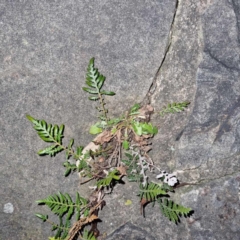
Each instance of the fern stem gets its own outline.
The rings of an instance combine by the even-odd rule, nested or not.
[[[79,159],[80,156],[74,153],[74,150],[70,149],[67,148],[69,147],[66,147],[60,143],[54,140],[55,144],[58,146],[62,147],[64,149],[62,150],[68,151],[69,155],[70,157],[70,155],[73,156],[74,159]]]
[[[109,119],[107,115],[107,112],[109,112],[105,109],[104,104],[105,106],[104,100],[101,93],[100,92],[98,88],[98,94],[100,101],[100,105],[101,103],[102,110],[104,114],[104,116],[107,122],[109,121]]]

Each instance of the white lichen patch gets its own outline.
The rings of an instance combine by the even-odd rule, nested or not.
[[[14,207],[12,203],[7,203],[5,204],[4,205],[3,212],[6,213],[10,214],[13,213],[14,209]]]

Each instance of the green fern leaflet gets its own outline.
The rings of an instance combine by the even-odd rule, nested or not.
[[[166,198],[163,200],[159,198],[157,201],[159,204],[161,211],[163,214],[165,216],[170,220],[174,222],[174,223],[178,223],[181,216],[183,216],[187,217],[187,216],[192,210],[189,208],[184,207],[173,202],[174,201],[169,200]]]
[[[140,184],[139,188],[140,188],[139,192],[138,196],[139,195],[141,199],[146,199],[148,201],[153,201],[160,195],[165,195],[167,194],[166,191],[161,188],[162,187],[157,184],[153,183],[149,183],[145,185],[147,186],[143,186],[143,184]]]

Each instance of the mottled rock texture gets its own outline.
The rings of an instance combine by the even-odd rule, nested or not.
[[[240,198],[239,194],[240,178],[240,0],[187,0],[125,1],[109,0],[91,2],[87,1],[51,1],[19,0],[19,1],[0,1],[0,84],[1,124],[0,147],[1,160],[0,215],[0,239],[15,240],[31,239],[38,240],[47,239],[51,234],[49,227],[34,216],[34,212],[43,212],[46,208],[37,206],[34,201],[58,191],[74,194],[76,190],[85,190],[74,175],[64,179],[64,169],[61,165],[65,160],[63,154],[53,158],[37,156],[36,151],[44,146],[25,117],[26,113],[49,122],[66,125],[65,139],[74,138],[77,144],[85,145],[92,139],[88,134],[88,127],[96,121],[94,105],[88,101],[81,87],[84,83],[85,70],[89,60],[93,55],[96,59],[96,65],[107,78],[106,88],[117,93],[116,98],[107,98],[107,104],[114,114],[120,114],[136,102],[149,101],[158,112],[167,102],[188,100],[192,101],[189,110],[177,115],[169,115],[163,118],[157,117],[153,119],[159,130],[154,142],[152,156],[156,164],[165,170],[178,172],[179,181],[197,184],[179,187],[173,197],[177,202],[194,209],[194,214],[189,219],[183,219],[180,225],[174,225],[162,216],[157,206],[146,208],[146,219],[141,216],[139,209],[136,185],[117,186],[117,191],[107,197],[107,204],[100,216],[104,222],[99,224],[100,232],[108,234],[107,239],[151,239],[238,240],[240,235]],[[125,203],[129,198],[134,203],[126,207]]]

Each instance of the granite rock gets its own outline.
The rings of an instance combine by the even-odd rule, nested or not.
[[[240,233],[240,197],[239,193],[240,181],[240,0],[162,1],[115,1],[104,0],[93,4],[86,1],[51,1],[20,0],[0,2],[1,46],[0,50],[1,118],[0,152],[2,161],[0,168],[1,188],[0,239],[45,239],[52,235],[47,224],[43,224],[33,214],[47,209],[36,205],[35,200],[43,198],[58,191],[65,192],[75,195],[76,190],[87,192],[87,187],[80,186],[75,174],[65,179],[63,166],[64,156],[58,154],[56,158],[38,157],[36,151],[46,146],[40,140],[25,117],[27,113],[38,119],[44,119],[48,122],[66,125],[65,136],[66,140],[74,137],[76,144],[85,145],[92,139],[88,132],[89,126],[96,121],[94,105],[88,101],[81,89],[84,83],[85,70],[89,60],[93,55],[96,59],[96,65],[107,78],[106,88],[117,93],[116,98],[107,98],[106,102],[115,115],[120,114],[136,102],[151,102],[157,113],[167,102],[191,101],[189,110],[175,115],[167,115],[163,118],[157,117],[152,119],[159,128],[159,133],[154,140],[152,156],[154,162],[164,170],[176,172],[181,183],[192,183],[176,189],[172,197],[176,202],[193,209],[194,213],[190,218],[182,219],[181,224],[175,225],[162,216],[157,206],[145,208],[146,219],[141,216],[137,194],[138,186],[134,184],[117,186],[114,193],[106,197],[107,206],[100,213],[100,218],[104,221],[99,224],[100,233],[107,234],[107,239],[201,239],[222,240],[229,239],[238,240]],[[131,200],[133,204],[125,205],[126,200]]]
[[[89,127],[97,120],[94,104],[87,100],[86,95],[81,89],[85,81],[85,74],[88,62],[91,57],[95,57],[95,62],[101,73],[107,77],[106,88],[117,93],[116,98],[106,100],[110,110],[115,114],[122,114],[126,108],[143,99],[151,84],[159,63],[164,56],[176,3],[170,0],[150,2],[143,0],[137,2],[127,1],[100,1],[93,3],[86,1],[43,1],[29,0],[9,1],[0,2],[0,20],[1,30],[0,37],[1,47],[0,51],[1,91],[0,99],[1,107],[1,130],[0,143],[2,164],[1,165],[1,222],[0,239],[46,239],[51,234],[49,226],[35,217],[33,213],[43,211],[42,207],[37,206],[35,200],[44,198],[58,191],[65,192],[75,195],[76,189],[79,190],[79,179],[75,176],[64,178],[64,169],[61,164],[65,161],[63,154],[53,158],[37,156],[36,152],[47,145],[40,140],[25,117],[27,113],[38,119],[45,119],[48,123],[65,124],[65,136],[66,142],[71,138],[75,138],[75,143],[79,145],[85,145],[92,139],[88,132]],[[14,212],[6,213],[4,206],[9,203],[13,205]],[[81,187],[81,191],[89,191],[87,188]]]
[[[239,179],[240,175],[240,137],[239,133],[240,121],[239,111],[240,107],[240,76],[239,65],[240,51],[239,31],[240,1],[179,1],[172,28],[171,41],[166,55],[157,75],[156,79],[149,91],[149,100],[158,112],[167,102],[177,102],[185,100],[191,101],[190,110],[182,114],[165,116],[161,123],[158,117],[153,120],[160,126],[159,133],[154,140],[153,149],[159,149],[152,153],[153,159],[164,170],[177,172],[179,181],[197,185],[186,185],[177,189],[173,197],[175,201],[193,209],[195,214],[179,225],[175,226],[156,214],[157,210],[150,207],[146,209],[146,220],[136,217],[137,209],[128,212],[128,216],[133,224],[140,226],[148,232],[147,236],[152,236],[156,239],[239,239],[240,231],[239,227],[240,185]],[[125,191],[126,197],[133,190]],[[119,213],[122,222],[125,215]],[[119,232],[115,232],[117,237]]]

